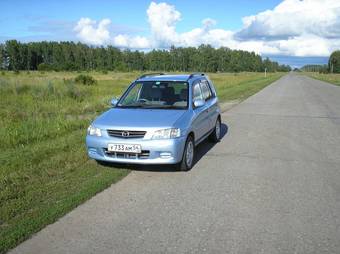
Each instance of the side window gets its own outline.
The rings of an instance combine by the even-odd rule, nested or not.
[[[212,81],[205,81],[210,89],[212,96],[212,98],[215,98],[216,96],[216,92],[214,87],[211,82]]]
[[[203,97],[205,100],[209,100],[212,96],[211,90],[210,89],[206,81],[201,81],[201,83],[200,84],[203,96]]]
[[[193,101],[198,100],[203,100],[203,98],[201,90],[199,83],[196,83],[193,87]]]

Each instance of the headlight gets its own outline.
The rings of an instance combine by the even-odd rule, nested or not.
[[[88,135],[94,136],[98,136],[98,137],[102,136],[101,134],[101,130],[98,128],[94,127],[90,125],[91,126],[89,126],[87,131]]]
[[[153,135],[152,139],[168,139],[180,137],[180,129],[176,128],[171,128],[169,129],[164,129],[155,131]]]

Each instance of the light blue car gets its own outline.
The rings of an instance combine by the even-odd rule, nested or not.
[[[86,143],[89,157],[99,161],[130,164],[175,164],[179,170],[186,171],[191,169],[194,163],[195,147],[208,136],[214,142],[218,142],[221,137],[221,118],[217,95],[214,86],[207,76],[201,73],[195,73],[187,75],[169,75],[159,73],[155,74],[147,74],[140,77],[131,84],[119,100],[111,100],[112,108],[96,118],[89,127],[87,132]]]

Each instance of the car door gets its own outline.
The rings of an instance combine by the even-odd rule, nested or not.
[[[201,79],[200,85],[203,97],[206,102],[205,107],[206,113],[207,113],[208,131],[212,130],[215,126],[215,120],[216,122],[218,111],[217,113],[218,106],[217,99],[210,86],[210,85],[207,80],[203,79],[202,81]]]
[[[209,125],[209,118],[207,110],[207,106],[205,103],[203,106],[195,108],[196,107],[193,108],[194,114],[193,129],[194,129],[196,141],[198,141],[202,139],[209,130],[210,126]],[[193,85],[192,91],[193,101],[197,100],[199,99],[204,100],[204,98],[201,90],[200,81],[196,81]]]

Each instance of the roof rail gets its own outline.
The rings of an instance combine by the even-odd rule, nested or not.
[[[138,79],[144,78],[149,76],[164,75],[166,74],[164,73],[149,73],[141,75]]]
[[[205,76],[205,74],[203,73],[198,72],[194,73],[191,73],[188,78],[188,80],[195,76]]]

